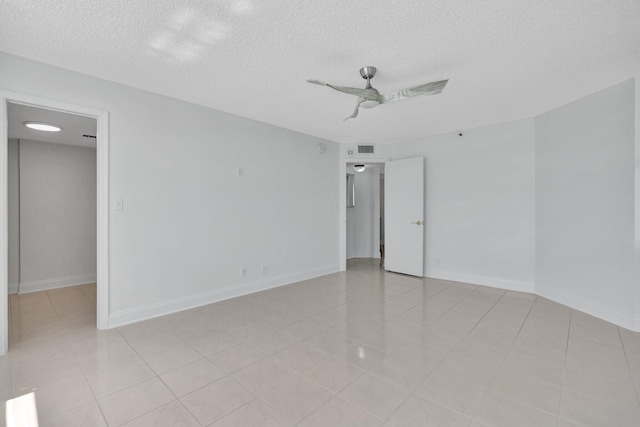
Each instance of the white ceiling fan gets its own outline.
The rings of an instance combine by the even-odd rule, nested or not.
[[[373,108],[381,104],[399,100],[405,98],[423,95],[436,95],[441,93],[449,79],[429,83],[386,94],[380,94],[376,89],[371,86],[370,81],[376,74],[377,69],[372,66],[366,66],[360,69],[360,75],[367,81],[365,89],[340,86],[317,80],[306,80],[310,83],[326,86],[338,91],[357,96],[358,98],[357,104],[353,114],[345,119],[346,120],[357,117],[359,112],[359,108]]]

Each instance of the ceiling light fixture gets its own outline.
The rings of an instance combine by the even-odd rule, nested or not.
[[[58,132],[62,130],[62,127],[52,124],[43,122],[29,121],[22,123],[27,127],[31,129],[42,131],[51,132]]]
[[[367,165],[361,164],[356,164],[358,165],[354,165],[354,170],[357,172],[363,172],[365,170],[366,166]]]

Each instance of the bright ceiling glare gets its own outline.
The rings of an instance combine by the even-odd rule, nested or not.
[[[363,164],[357,164],[359,165],[354,165],[354,170],[357,172],[363,172],[365,170],[366,166]]]
[[[31,129],[42,131],[51,132],[58,132],[62,130],[63,129],[59,126],[53,124],[42,122],[28,121],[23,123],[25,126]]]

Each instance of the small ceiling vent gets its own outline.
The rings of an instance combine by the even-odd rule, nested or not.
[[[374,152],[374,146],[372,145],[359,145],[358,148],[358,153],[361,154],[373,154]]]
[[[89,138],[96,139],[96,136],[95,135],[83,134],[82,136],[86,138]]]

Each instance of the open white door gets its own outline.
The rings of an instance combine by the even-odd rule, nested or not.
[[[424,159],[421,157],[385,162],[385,258],[384,262],[385,270],[422,277],[424,273],[423,267],[424,257]]]

